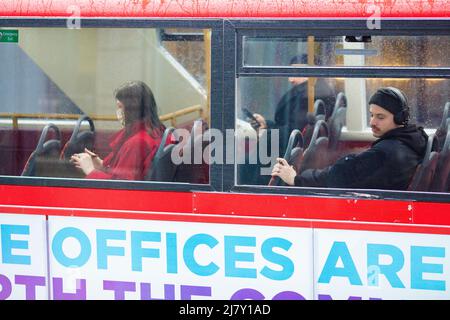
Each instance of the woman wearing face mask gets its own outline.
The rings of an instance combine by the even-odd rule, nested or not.
[[[117,107],[117,117],[123,128],[113,136],[110,145],[112,151],[102,160],[94,153],[86,148],[84,153],[74,154],[71,158],[71,162],[86,174],[86,178],[95,179],[143,180],[151,165],[153,158],[160,143],[165,127],[160,121],[157,112],[157,106],[151,89],[144,83],[140,81],[133,81],[125,84],[115,90],[115,96]]]

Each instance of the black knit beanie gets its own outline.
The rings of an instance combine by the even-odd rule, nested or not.
[[[375,104],[389,111],[394,115],[402,111],[403,107],[403,103],[400,97],[393,93],[391,89],[387,88],[380,88],[373,94],[369,100],[369,104]]]

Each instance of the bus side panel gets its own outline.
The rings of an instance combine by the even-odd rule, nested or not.
[[[312,229],[215,223],[110,219],[50,216],[49,220],[50,262],[50,276],[53,284],[51,292],[52,299],[165,299],[169,300],[214,299],[231,300],[254,299],[312,299],[313,278],[312,253]]]
[[[450,299],[450,292],[448,281],[450,277],[450,264],[448,258],[448,254],[450,247],[450,235],[417,234],[394,232],[379,232],[351,230],[314,229],[315,298],[323,300],[353,300],[404,299],[408,300],[445,299]]]
[[[2,214],[0,216],[0,300],[10,299],[13,300],[44,300],[48,299],[48,278],[46,217],[42,215]]]
[[[409,226],[358,222],[335,222],[288,219],[291,225],[278,226],[279,219],[248,217],[229,217],[214,221],[210,215],[198,214],[194,223],[191,216],[173,213],[149,214],[146,220],[137,219],[49,216],[47,226],[43,215],[34,216],[6,214],[0,215],[1,257],[1,298],[6,299],[169,299],[286,299],[358,300],[365,299],[450,299],[450,294],[447,283],[450,278],[450,265],[447,258],[450,247],[450,230],[446,227]]]

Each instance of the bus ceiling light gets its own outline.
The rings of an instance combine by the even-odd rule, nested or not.
[[[377,56],[379,53],[379,51],[375,49],[336,49],[335,55],[356,55],[373,56]]]

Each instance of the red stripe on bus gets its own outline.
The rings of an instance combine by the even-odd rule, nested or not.
[[[140,214],[147,212],[203,214],[215,215],[269,218],[285,218],[318,220],[357,221],[388,223],[421,224],[444,225],[450,226],[450,204],[442,203],[419,202],[406,200],[402,201],[386,200],[361,200],[353,199],[308,197],[292,195],[245,194],[202,192],[175,192],[74,188],[0,185],[1,206],[50,208],[54,210],[62,209],[65,216],[68,210],[108,211],[103,217],[116,217],[109,211],[133,212]]]
[[[450,227],[436,226],[412,225],[408,225],[377,223],[334,221],[324,221],[296,219],[278,219],[251,217],[235,216],[219,216],[199,214],[197,215],[192,215],[172,213],[136,213],[113,211],[77,210],[66,209],[14,207],[6,207],[0,207],[0,213],[15,214],[28,214],[52,216],[63,216],[86,218],[99,218],[156,221],[179,222],[228,224],[253,225],[280,227],[305,228],[324,229],[362,231],[385,232],[408,233],[433,234],[450,235]]]
[[[197,212],[223,214],[231,214],[268,217],[273,216],[289,218],[321,219],[382,222],[409,223],[412,218],[412,207],[410,201],[368,200],[361,200],[332,198],[304,197],[292,195],[287,196],[273,195],[231,194],[218,193],[216,194],[198,193],[194,199],[194,207]],[[450,210],[450,205],[446,207]]]
[[[164,212],[192,212],[192,194],[179,192],[150,191],[101,189],[75,188],[55,187],[42,187],[28,186],[0,185],[0,204],[4,204],[49,207],[79,208],[115,210],[126,210],[145,211],[151,207],[153,211]]]

